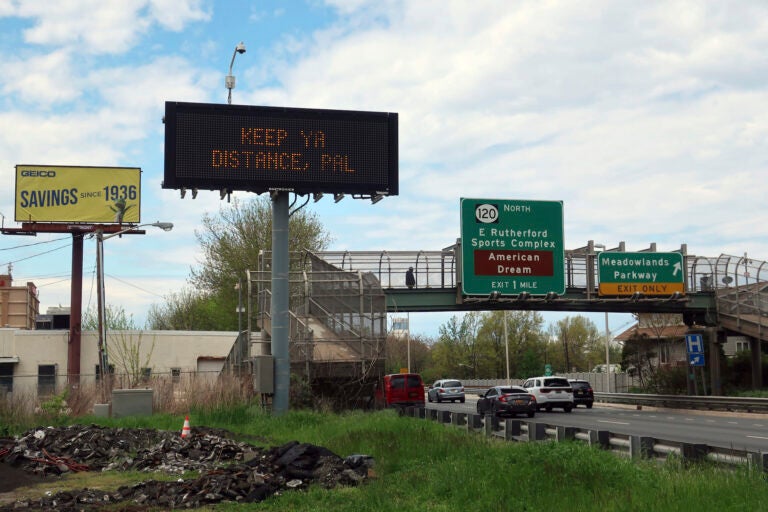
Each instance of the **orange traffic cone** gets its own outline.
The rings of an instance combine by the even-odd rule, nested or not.
[[[181,438],[183,439],[187,437],[191,434],[190,422],[189,421],[189,416],[187,415],[184,422],[181,434]]]

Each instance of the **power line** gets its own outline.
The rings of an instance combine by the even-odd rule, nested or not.
[[[55,242],[66,239],[68,240],[68,237],[61,237],[63,238],[52,239],[54,240],[41,241],[32,243],[24,244],[16,246],[4,248],[0,248],[0,251],[4,251],[17,249],[27,247],[44,244]]]
[[[47,254],[69,247],[71,243],[67,243],[67,244],[50,250],[39,253],[26,257],[0,264],[0,267],[16,263],[27,260]]]
[[[165,299],[165,297],[156,293],[153,292],[140,287],[134,284],[116,277],[110,274],[105,274],[111,278],[116,280],[124,284],[132,287],[151,295],[153,295],[159,298]]]

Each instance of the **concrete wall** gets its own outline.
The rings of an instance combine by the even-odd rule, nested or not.
[[[198,371],[199,361],[223,361],[229,353],[237,337],[238,332],[186,331],[109,331],[107,337],[107,348],[110,364],[114,365],[116,374],[122,373],[119,353],[121,349],[138,350],[137,359],[143,367],[148,358],[152,374],[170,374],[172,368],[177,368],[183,373]],[[69,331],[57,330],[27,330],[0,328],[0,362],[18,359],[13,365],[13,392],[37,394],[38,370],[39,365],[56,365],[56,390],[64,389],[67,383],[67,368]],[[92,331],[85,331],[81,333],[80,381],[83,385],[95,382],[95,373],[98,362],[98,334]],[[204,367],[210,368],[212,364],[208,363]]]

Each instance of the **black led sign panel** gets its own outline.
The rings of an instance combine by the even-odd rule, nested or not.
[[[165,119],[165,169],[162,187],[166,189],[192,188],[215,190],[263,192],[271,190],[287,190],[302,194],[318,192],[372,195],[398,195],[398,115],[392,113],[211,104],[166,102]]]

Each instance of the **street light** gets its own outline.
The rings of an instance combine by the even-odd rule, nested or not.
[[[130,227],[110,234],[105,236],[102,227],[95,231],[97,239],[97,285],[98,291],[97,295],[98,319],[98,348],[102,382],[106,382],[106,376],[109,370],[108,361],[108,353],[106,343],[106,321],[104,275],[103,254],[103,242],[115,236],[133,232],[139,228],[147,226],[157,227],[165,231],[169,231],[173,228],[173,224],[169,222],[157,222],[149,224],[144,224]]]
[[[235,47],[229,68],[229,72],[225,79],[225,86],[228,90],[228,104],[231,104],[232,94],[232,90],[235,86],[236,81],[234,76],[232,75],[232,71],[235,58],[238,53],[243,54],[247,51],[244,44],[242,41]]]
[[[506,376],[507,386],[511,385],[510,374],[510,365],[509,352],[507,320],[507,311],[506,308],[503,312],[503,333],[505,345],[506,365]]]

